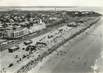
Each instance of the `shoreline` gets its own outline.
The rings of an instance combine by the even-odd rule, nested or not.
[[[40,65],[38,65],[38,67],[34,68],[28,72],[29,73],[35,72],[35,73],[51,73],[48,68],[44,70],[41,70],[41,72],[38,71],[43,68],[43,65],[45,65],[46,63],[48,63],[48,62],[52,62],[50,63],[51,65],[53,64],[54,65],[56,66],[56,64],[51,61],[51,60],[48,60],[52,58],[52,59],[55,59],[55,61],[58,60],[58,56],[57,56],[57,53],[59,53],[59,51],[61,51],[61,50],[65,52],[66,51],[70,50],[70,49],[65,49],[65,48],[63,48],[63,46],[60,47],[59,49],[57,49],[58,51],[56,51],[53,54],[51,54],[51,56],[50,55],[48,56],[49,57],[49,59],[46,59],[46,62],[45,62],[45,59],[43,63],[41,63]],[[92,32],[92,31],[90,30],[92,27],[90,29],[87,29],[87,31],[84,32],[80,35],[85,36],[85,34],[87,34],[86,36],[91,34],[87,34],[88,32],[89,31]],[[63,45],[66,46],[69,43],[69,46],[73,46],[73,44],[71,45],[72,42],[75,42],[70,40],[71,42],[68,42]],[[65,60],[62,57],[65,56],[65,54],[63,56],[59,56],[60,57],[59,60]],[[97,27],[93,26],[93,29],[95,29]],[[53,67],[51,67],[50,69],[53,69]],[[82,39],[82,37],[80,39]],[[94,24],[95,25],[95,24]],[[98,26],[98,25],[97,26]],[[78,40],[78,39],[77,39]],[[54,54],[54,55],[53,54]],[[50,56],[50,57],[49,56]],[[44,72],[43,72],[44,71]],[[46,72],[45,72],[46,71]]]

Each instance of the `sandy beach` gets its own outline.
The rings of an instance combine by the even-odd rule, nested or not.
[[[101,53],[103,49],[102,43],[103,39],[103,31],[102,33],[103,26],[102,21],[103,19],[101,19],[100,22],[98,22],[96,26],[94,26],[90,29],[86,30],[85,32],[71,40],[66,43],[62,46],[58,48],[58,50],[54,52],[46,58],[40,63],[39,63],[37,67],[28,72],[29,73],[90,73],[96,72],[92,69],[95,69],[94,67],[96,63],[96,66],[98,66],[96,69],[100,68],[100,72],[103,72],[102,70],[103,68],[102,69],[103,65],[103,62],[101,58],[100,60],[101,56]],[[95,62],[98,61],[98,58],[100,62]],[[99,27],[98,25],[99,23]]]

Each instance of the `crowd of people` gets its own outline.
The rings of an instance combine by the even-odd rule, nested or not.
[[[31,68],[35,67],[40,61],[42,61],[44,57],[44,58],[53,52],[52,52],[56,50],[58,46],[60,46],[61,43],[63,43],[64,40],[65,39],[65,37],[63,37],[63,34],[65,34],[65,32],[68,32],[69,29],[67,29],[68,27],[67,28],[64,27],[64,28],[59,29],[56,31],[50,33],[48,36],[43,37],[44,39],[41,38],[40,40],[39,43],[37,41],[35,45],[36,46],[36,48],[40,48],[39,50],[44,47],[44,50],[47,50],[42,53],[40,53],[36,58],[33,58],[29,63],[26,64],[26,65],[21,68],[20,70],[19,69],[17,73],[25,73],[30,70]],[[29,59],[31,56],[30,57],[31,53],[29,54]],[[49,37],[51,33],[52,37]],[[49,48],[46,48],[47,45]],[[29,52],[32,52],[29,50]],[[39,46],[37,44],[39,44]],[[50,45],[52,45],[50,46]],[[40,47],[40,46],[42,46]],[[42,40],[41,39],[42,39]],[[34,51],[33,51],[34,52]]]

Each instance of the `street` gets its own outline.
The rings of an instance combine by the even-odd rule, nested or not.
[[[14,45],[15,45],[24,41],[27,40],[37,37],[41,35],[43,35],[47,33],[60,27],[64,25],[62,23],[61,25],[51,26],[53,27],[48,27],[48,28],[43,30],[38,33],[34,33],[21,37],[23,38],[18,39],[13,42],[11,42],[5,45],[1,46],[0,47],[0,51],[3,51],[13,46]]]

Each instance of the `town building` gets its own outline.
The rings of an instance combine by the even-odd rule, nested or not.
[[[2,37],[2,38],[11,39],[17,38],[21,37],[30,33],[36,32],[40,30],[47,28],[46,27],[45,23],[41,22],[43,21],[41,19],[40,22],[37,24],[33,24],[30,28],[26,27],[16,26],[10,26],[2,29],[2,31],[0,33]]]
[[[16,38],[20,37],[29,33],[28,29],[26,28],[16,27],[14,30],[13,27],[7,27],[9,28],[5,28],[3,32],[5,33],[2,33],[3,38],[8,38],[6,39],[12,38]]]

